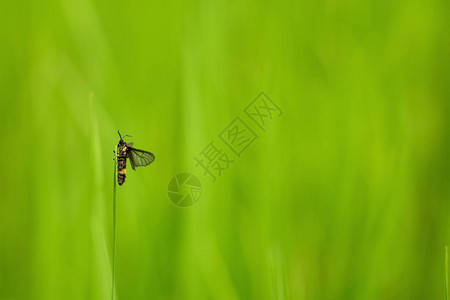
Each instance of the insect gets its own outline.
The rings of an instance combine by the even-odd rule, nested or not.
[[[133,147],[133,143],[128,143],[124,142],[123,138],[127,136],[131,137],[133,136],[127,135],[122,136],[118,130],[120,140],[117,146],[118,154],[117,152],[118,174],[118,184],[122,186],[125,181],[126,175],[126,158],[130,159],[129,160],[134,171],[136,167],[146,166],[152,163],[155,159],[154,154],[150,152],[134,148]]]

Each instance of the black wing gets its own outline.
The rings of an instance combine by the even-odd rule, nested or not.
[[[138,149],[132,147],[128,147],[128,157],[132,167],[134,171],[136,166],[137,167],[146,166],[153,162],[155,158],[154,154],[150,152]]]

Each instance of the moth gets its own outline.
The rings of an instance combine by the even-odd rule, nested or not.
[[[129,160],[132,167],[134,171],[136,167],[146,166],[152,163],[155,159],[154,154],[150,152],[134,148],[132,143],[127,143],[122,139],[127,136],[131,137],[133,136],[127,135],[122,136],[118,130],[120,140],[117,146],[117,153],[118,175],[118,184],[122,186],[125,181],[126,175],[126,167],[127,157]]]

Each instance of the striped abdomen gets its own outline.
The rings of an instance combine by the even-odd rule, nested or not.
[[[125,182],[126,174],[126,164],[127,154],[126,149],[127,149],[126,145],[120,146],[122,145],[119,145],[118,150],[118,155],[117,159],[118,165],[118,184],[121,185]]]

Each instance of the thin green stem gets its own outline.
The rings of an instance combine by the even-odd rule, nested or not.
[[[117,223],[117,185],[116,174],[117,170],[116,161],[116,157],[114,160],[114,165],[113,192],[113,246],[112,267],[112,290],[111,299],[114,300],[115,296],[115,278],[116,256],[116,245]],[[115,153],[117,153],[117,146],[116,149]]]
[[[445,249],[445,264],[446,280],[445,284],[446,292],[446,300],[449,300],[448,293],[448,246],[446,246]]]

